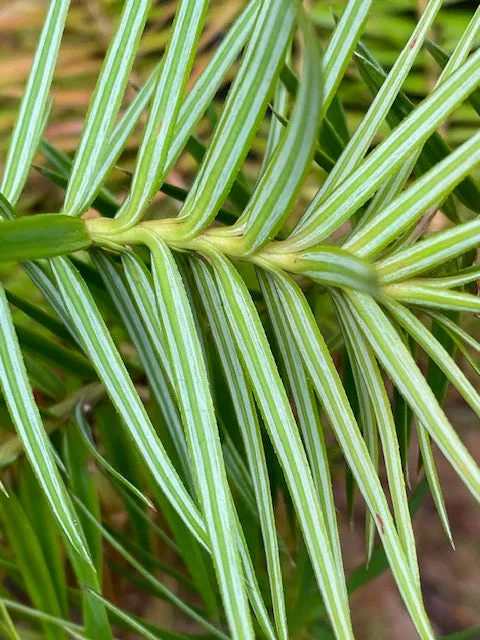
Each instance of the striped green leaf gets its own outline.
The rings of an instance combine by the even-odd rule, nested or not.
[[[475,389],[460,368],[442,345],[434,336],[413,313],[397,302],[390,300],[385,302],[386,307],[396,320],[415,340],[443,372],[447,378],[453,384],[476,413],[480,416],[480,395]]]
[[[203,512],[213,559],[230,629],[235,637],[253,638],[253,631],[238,548],[230,542],[236,537],[236,523],[222,455],[221,448],[211,395],[209,390],[207,373],[186,292],[178,269],[170,251],[161,241],[152,236],[147,240],[152,253],[154,282],[158,307],[163,326],[178,399],[182,415],[194,471],[195,485]]]
[[[418,220],[420,216],[432,207],[440,205],[456,184],[480,163],[480,133],[473,136],[432,169],[419,179],[409,188],[401,194],[385,209],[381,211],[368,223],[357,232],[345,243],[344,248],[362,257],[371,257]]]
[[[78,574],[86,583],[98,589],[98,584],[90,555],[74,509],[58,470],[51,447],[42,423],[28,380],[3,289],[0,290],[0,377],[4,394],[15,425],[25,451],[55,517],[71,550],[71,556]],[[102,625],[102,612],[93,607],[89,612],[89,603],[86,603],[86,614],[90,613],[98,624]],[[103,627],[108,638],[108,627]]]
[[[230,263],[216,253],[212,258],[219,289],[232,332],[256,397],[272,442],[280,462],[294,503],[313,567],[333,625],[339,635],[346,638],[352,637],[343,573],[339,573],[331,548],[325,523],[307,460],[285,391],[279,375],[258,315],[245,285]],[[243,318],[239,324],[236,318]]]
[[[159,176],[158,181],[163,180],[170,170],[187,143],[196,125],[204,113],[222,82],[226,73],[238,56],[251,30],[254,18],[259,6],[259,0],[252,0],[231,28],[226,34],[208,65],[199,77],[181,105],[173,136],[167,151],[167,157],[163,172],[163,178]],[[161,62],[134,99],[115,128],[108,144],[108,149],[101,167],[93,178],[88,200],[90,201],[103,183],[120,156],[128,139],[132,134],[142,115],[147,107],[158,84],[162,69]]]
[[[150,385],[164,419],[179,459],[183,477],[188,480],[188,485],[192,487],[189,458],[180,417],[174,399],[170,368],[163,341],[163,330],[155,311],[153,285],[139,259],[135,258],[133,254],[125,254],[124,261],[126,276],[130,280],[131,294],[111,260],[104,253],[96,252],[93,257],[95,263],[136,348],[147,376]]]
[[[254,401],[238,355],[236,346],[228,327],[228,322],[212,275],[203,261],[197,259],[190,262],[194,275],[210,324],[215,343],[231,395],[242,436],[249,466],[248,480],[252,480],[256,501],[256,510],[261,524],[267,564],[269,574],[271,594],[279,638],[288,638],[283,586],[275,521],[266,460]]]
[[[154,429],[123,362],[89,291],[78,273],[67,259],[59,258],[52,262],[52,269],[72,324],[80,337],[83,346],[120,415],[140,455],[168,500],[194,535],[204,542],[204,529],[202,519],[179,477]]]
[[[122,225],[131,226],[141,218],[151,199],[158,189],[165,176],[165,165],[169,148],[195,54],[197,43],[205,17],[208,0],[181,0],[175,16],[172,32],[159,75],[138,154],[130,192],[117,217],[122,220]]]
[[[287,46],[290,40],[298,5],[297,0],[262,0],[253,30],[240,67],[231,88],[208,150],[180,216],[185,229],[190,236],[194,236],[214,218],[225,199],[243,161],[247,154],[250,144],[265,110],[277,76],[284,59]]]
[[[31,71],[26,86],[14,129],[11,138],[0,190],[8,201],[16,203],[25,183],[42,135],[45,124],[45,117],[48,110],[49,93],[68,10],[70,4],[69,0],[52,0],[49,4],[49,8],[37,47]]]
[[[480,471],[443,412],[410,353],[377,303],[360,293],[349,292],[348,297],[356,312],[363,331],[381,363],[395,384],[406,398],[418,418],[428,430],[430,435],[451,463],[466,486],[476,498],[480,500]]]
[[[396,59],[395,63],[365,116],[356,130],[338,161],[335,165],[322,188],[309,206],[309,210],[314,209],[356,168],[368,150],[369,146],[386,116],[394,100],[413,65],[425,38],[442,4],[442,0],[431,0],[427,6],[411,36],[402,51]],[[307,211],[298,230],[302,227],[309,216],[309,212]]]
[[[344,455],[374,519],[396,581],[406,605],[421,637],[434,638],[420,595],[417,581],[412,574],[410,565],[396,531],[383,491],[366,447],[355,420],[339,377],[326,345],[304,296],[295,284],[284,276],[276,276],[276,284],[277,294],[291,331],[294,335],[309,375],[329,417]]]
[[[375,357],[365,339],[348,306],[342,297],[336,295],[334,299],[338,309],[338,315],[345,330],[347,341],[350,345],[354,361],[366,385],[376,418],[381,442],[398,533],[403,546],[405,555],[410,564],[411,571],[420,589],[420,581],[415,542],[414,536],[409,514],[407,493],[405,484],[402,464],[394,419],[386,389],[378,366]]]
[[[343,565],[339,534],[328,459],[321,421],[311,385],[308,380],[300,353],[283,315],[276,302],[275,289],[271,276],[266,272],[258,269],[257,274],[268,309],[269,315],[279,347],[296,410],[299,424],[310,466],[313,480],[322,510],[328,532],[330,542],[337,566],[338,571],[343,571]]]
[[[363,29],[372,5],[372,0],[350,0],[335,29],[325,52],[322,65],[322,71],[324,87],[324,96],[322,110],[322,114],[326,113],[332,102],[355,47],[362,34]]]
[[[193,620],[206,629],[212,636],[226,640],[227,636],[208,621],[180,598],[170,589],[150,572],[145,569],[140,562],[135,559],[116,539],[90,512],[78,499],[75,499],[77,507],[99,532],[101,532],[102,536],[135,570],[140,575],[151,585],[159,596],[170,602],[189,618]]]
[[[295,107],[288,124],[247,206],[234,227],[229,233],[236,229],[242,233],[242,242],[245,255],[255,252],[276,235],[286,220],[308,172],[314,152],[320,119],[320,111],[322,103],[321,76],[318,72],[320,56],[316,44],[312,28],[306,17],[300,14],[300,23],[305,43],[305,49],[302,74]]]
[[[427,429],[421,423],[417,423],[417,433],[422,462],[425,470],[425,475],[427,479],[435,506],[445,533],[452,547],[455,548],[444,498],[440,482],[437,471],[436,464],[432,449],[431,442]]]
[[[377,272],[382,284],[388,284],[415,276],[439,266],[476,247],[480,244],[480,218],[473,220],[434,234],[413,246],[394,253],[380,261],[377,265]],[[454,276],[450,278],[439,278],[436,286],[444,288],[454,287],[475,279],[478,270],[473,269],[465,274],[466,280],[460,275],[460,280]]]
[[[389,285],[384,288],[384,293],[402,303],[429,308],[437,309],[469,312],[475,314],[480,313],[480,298],[475,295],[437,287],[430,287],[421,281],[412,280],[401,283]]]
[[[374,150],[356,171],[351,174],[311,216],[310,220],[297,236],[294,232],[289,243],[290,248],[296,250],[312,246],[327,237],[363,205],[368,198],[409,156],[417,148],[423,143],[448,116],[474,89],[480,80],[480,51],[476,51],[462,67],[443,83]]]
[[[88,192],[105,154],[105,146],[110,140],[129,76],[151,4],[151,0],[126,0],[116,33],[109,46],[88,110],[83,131],[73,165],[63,207],[65,213],[72,216],[79,216],[89,207]]]

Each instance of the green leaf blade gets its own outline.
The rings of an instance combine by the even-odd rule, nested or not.
[[[226,612],[232,634],[238,637],[254,638],[239,553],[236,545],[230,543],[236,536],[236,524],[233,514],[233,505],[228,486],[207,375],[190,307],[181,277],[170,252],[159,240],[149,237],[148,242],[152,252],[155,287],[158,307],[163,324],[176,385],[176,390],[184,421],[199,499],[202,505],[214,562]]]

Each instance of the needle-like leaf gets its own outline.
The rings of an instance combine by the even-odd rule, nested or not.
[[[61,607],[53,583],[51,574],[37,537],[21,505],[14,494],[10,492],[7,497],[3,489],[0,493],[0,519],[2,523],[2,528],[13,548],[15,560],[25,582],[28,594],[36,608],[49,614],[61,617]],[[43,628],[46,639],[65,638],[65,634],[45,622]]]
[[[55,461],[52,446],[46,434],[29,382],[3,288],[0,286],[0,381],[9,410],[27,456],[69,547],[72,561],[78,577],[97,590],[98,584],[96,575],[83,533],[78,523],[78,519],[61,477]],[[97,627],[106,637],[110,637],[109,627],[101,610],[88,599],[85,604],[86,623],[88,627],[94,619]]]
[[[434,234],[413,246],[397,252],[381,260],[377,265],[377,271],[382,284],[387,284],[406,279],[432,269],[468,251],[476,248],[480,243],[480,217],[471,221]],[[474,279],[476,272],[467,275],[468,280],[453,280],[459,284],[455,285],[450,279],[440,279],[437,285],[446,288],[457,286]]]
[[[251,30],[259,5],[259,0],[252,0],[238,19],[224,37],[213,57],[186,97],[180,109],[173,136],[167,151],[167,157],[162,177],[158,177],[159,181],[167,175],[187,143],[196,125],[204,113],[222,82],[226,73],[235,61]],[[131,135],[148,105],[158,83],[162,69],[161,62],[139,92],[115,128],[108,144],[108,149],[99,172],[94,176],[88,199],[90,201],[98,191],[120,156],[128,139]]]
[[[312,213],[309,222],[298,234],[293,233],[289,242],[291,249],[297,250],[311,246],[326,238],[356,211],[380,185],[388,177],[407,159],[414,149],[421,145],[444,120],[474,89],[480,80],[480,51],[477,51],[449,78],[443,83],[374,150],[356,171],[336,189],[326,201]]]
[[[270,580],[271,594],[277,626],[278,638],[288,638],[284,597],[284,590],[281,571],[277,536],[266,460],[255,405],[231,334],[214,279],[205,263],[199,259],[191,261],[193,272],[210,324],[219,355],[229,387],[243,439],[248,462],[256,499],[256,511],[260,519]]]
[[[217,282],[233,335],[259,405],[271,440],[279,458],[298,516],[313,567],[333,625],[342,638],[351,638],[352,634],[343,574],[339,573],[332,552],[325,523],[303,447],[284,388],[275,365],[263,328],[247,289],[238,274],[228,261],[215,253],[213,260]],[[236,321],[241,316],[242,324]]]
[[[155,288],[158,307],[163,326],[178,399],[186,432],[198,496],[201,503],[218,580],[230,629],[235,638],[254,638],[238,547],[232,543],[236,536],[236,523],[222,455],[211,395],[208,386],[208,377],[187,295],[179,272],[170,250],[159,240],[151,236],[147,240],[152,253]]]
[[[413,620],[421,637],[433,638],[433,634],[421,600],[417,581],[411,572],[410,565],[396,531],[383,491],[364,442],[355,420],[340,379],[324,341],[304,296],[295,284],[284,276],[277,275],[275,281],[278,296],[291,330],[296,340],[307,370],[329,417],[343,452],[374,519],[399,588]]]
[[[397,94],[405,80],[416,58],[426,36],[442,4],[442,0],[430,0],[414,31],[400,54],[372,104],[322,187],[303,216],[302,223],[297,227],[298,232],[309,218],[309,212],[317,207],[357,166],[367,151],[370,144],[387,114]]]
[[[306,17],[301,14],[300,23],[305,42],[303,72],[299,87],[295,108],[284,133],[263,174],[246,208],[234,227],[243,233],[242,241],[247,255],[254,252],[275,236],[284,223],[301,188],[313,157],[320,120],[320,111],[322,103],[321,76],[318,72],[320,56],[315,40],[312,28]]]
[[[377,303],[362,294],[355,292],[348,292],[348,297],[356,313],[365,335],[383,366],[395,384],[406,398],[417,416],[428,430],[432,438],[438,445],[476,499],[480,501],[480,471],[443,412],[410,353]]]
[[[409,514],[408,501],[399,447],[393,415],[385,386],[375,358],[360,329],[343,298],[339,295],[335,295],[334,299],[338,309],[342,324],[346,330],[347,341],[350,345],[355,363],[361,373],[372,403],[382,444],[383,453],[394,511],[396,524],[400,539],[403,545],[405,555],[410,564],[412,574],[416,579],[420,589],[420,581],[415,542],[414,536]]]
[[[174,400],[171,375],[163,341],[163,331],[157,315],[154,311],[154,298],[153,285],[149,280],[145,269],[134,255],[126,254],[124,261],[127,278],[130,278],[132,296],[112,261],[104,254],[98,251],[93,257],[95,263],[137,350],[149,382],[165,421],[181,464],[182,473],[188,485],[192,487],[189,458],[179,413]],[[135,308],[134,297],[140,312]]]
[[[25,183],[42,135],[45,123],[45,117],[48,107],[48,98],[70,0],[51,0],[45,21],[14,129],[11,138],[0,189],[6,199],[13,203],[17,201]]]
[[[325,52],[322,65],[322,71],[324,86],[324,96],[322,110],[322,114],[326,113],[333,100],[346,68],[350,61],[352,52],[361,36],[367,18],[372,5],[372,0],[350,0],[335,29]]]
[[[404,303],[428,308],[469,312],[475,314],[480,314],[480,298],[475,295],[437,287],[430,287],[422,282],[422,280],[413,280],[390,285],[384,288],[384,292],[396,300]]]
[[[165,176],[165,165],[170,144],[173,135],[185,89],[191,69],[198,40],[208,4],[208,0],[181,0],[175,16],[171,38],[165,54],[139,151],[129,194],[117,217],[122,220],[122,225],[131,226],[142,217],[146,208]]]
[[[307,454],[312,472],[312,476],[328,530],[330,542],[339,573],[343,571],[343,564],[332,484],[323,430],[312,389],[299,352],[294,339],[276,302],[274,283],[271,276],[266,272],[258,269],[257,273],[267,305],[269,314],[282,357],[295,406]]]
[[[480,418],[480,396],[471,383],[443,346],[415,315],[402,305],[397,302],[392,300],[385,301],[385,306],[393,316],[425,351],[462,395],[466,401]]]
[[[116,539],[115,536],[108,532],[102,525],[76,497],[75,502],[78,508],[99,532],[100,531],[103,537],[132,567],[150,583],[157,593],[170,602],[186,615],[194,620],[208,631],[212,636],[226,640],[227,636],[206,620],[180,598],[176,594],[142,566]]]
[[[61,258],[52,262],[52,268],[66,308],[84,348],[130,433],[132,439],[151,473],[171,504],[193,533],[203,543],[204,531],[202,519],[179,477],[154,429],[129,375],[89,291],[78,273],[68,260]]]
[[[420,216],[434,206],[439,206],[445,197],[462,178],[470,173],[480,162],[480,132],[472,137],[418,180],[408,189],[398,196],[393,202],[359,230],[345,243],[344,247],[362,257],[371,257],[418,220]]]
[[[105,154],[105,146],[110,140],[134,59],[145,24],[151,4],[151,0],[127,0],[115,35],[108,50],[88,111],[83,132],[75,158],[65,198],[63,209],[68,215],[79,216],[87,209],[90,203],[88,197],[90,186],[95,178]]]
[[[287,46],[290,40],[298,5],[297,0],[262,0],[255,26],[241,64],[230,91],[207,153],[182,211],[181,218],[189,235],[194,236],[214,218],[227,195],[241,165],[247,154],[249,146],[266,108],[276,78],[283,63]]]

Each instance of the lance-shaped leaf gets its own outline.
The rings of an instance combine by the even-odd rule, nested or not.
[[[338,310],[338,316],[346,330],[346,338],[351,349],[354,361],[366,385],[375,414],[380,436],[397,528],[404,550],[405,555],[410,564],[412,574],[416,579],[420,589],[420,581],[415,542],[408,506],[408,500],[395,424],[391,406],[383,380],[373,352],[366,342],[361,330],[343,297],[337,294],[333,297]]]
[[[0,286],[0,380],[7,405],[29,461],[66,541],[75,571],[79,579],[94,589],[98,589],[98,582],[83,533],[78,523],[78,519],[56,464],[52,446],[46,434],[30,385],[4,292]],[[106,638],[111,637],[105,614],[90,598],[83,602],[87,628],[94,624],[104,633]]]
[[[89,106],[82,135],[75,157],[63,207],[64,212],[69,215],[79,216],[89,207],[88,197],[90,186],[94,180],[105,153],[105,145],[109,142],[121,104],[133,63],[151,4],[151,0],[128,0],[125,4],[115,36],[111,42]]]
[[[219,254],[214,254],[212,258],[218,285],[227,317],[247,374],[263,416],[271,440],[281,464],[309,553],[313,568],[334,628],[341,637],[350,638],[352,634],[343,574],[338,571],[331,547],[327,530],[305,453],[286,393],[279,375],[259,317],[245,284],[231,264]]]
[[[462,67],[443,83],[427,98],[376,148],[353,174],[338,187],[325,202],[312,213],[310,220],[297,236],[294,231],[289,242],[290,248],[296,250],[314,245],[327,237],[363,205],[369,197],[411,154],[419,146],[423,143],[448,116],[474,89],[480,80],[480,51],[476,51],[465,63]]]
[[[183,474],[191,487],[191,478],[189,458],[180,417],[175,403],[165,348],[162,342],[162,332],[158,316],[154,312],[154,299],[153,286],[149,281],[146,272],[142,270],[140,261],[130,254],[126,254],[124,260],[127,277],[131,276],[131,295],[112,261],[103,252],[96,252],[93,257],[95,263],[136,348],[149,382],[152,391],[156,399],[180,461]],[[134,298],[140,311],[136,310]]]
[[[300,13],[300,23],[305,42],[305,49],[302,74],[295,107],[286,129],[263,174],[246,208],[234,227],[229,233],[236,229],[243,234],[242,242],[246,255],[254,252],[275,236],[284,223],[302,186],[313,157],[320,118],[320,111],[322,103],[321,78],[318,69],[320,57],[311,25],[305,16]]]
[[[215,281],[204,261],[195,259],[190,261],[197,286],[209,320],[215,343],[229,388],[243,440],[248,461],[251,481],[254,489],[256,502],[256,512],[260,518],[271,590],[271,594],[279,638],[288,638],[283,586],[275,521],[267,466],[256,409],[251,392],[238,355],[236,346],[228,326],[228,322],[217,290]]]
[[[406,557],[393,522],[384,493],[350,406],[340,379],[325,343],[306,300],[299,288],[285,276],[277,275],[275,279],[277,294],[291,331],[294,336],[313,384],[325,408],[344,455],[373,517],[396,581],[406,605],[421,637],[433,638],[433,633],[426,615],[416,580],[411,571],[410,564]]]
[[[394,100],[405,80],[416,58],[426,36],[442,4],[442,0],[430,0],[416,27],[401,53],[397,57],[393,66],[371,105],[324,184],[312,202],[302,218],[302,223],[297,230],[301,229],[309,217],[309,212],[317,207],[358,165],[368,150],[369,146],[390,109]]]
[[[319,413],[311,386],[308,380],[304,365],[294,339],[277,304],[274,285],[272,278],[268,272],[258,269],[257,273],[280,351],[288,380],[312,473],[312,476],[325,520],[330,542],[337,566],[337,571],[343,571],[343,565],[337,520],[328,457]]]
[[[194,128],[204,113],[224,79],[225,75],[237,58],[251,30],[254,18],[258,10],[260,0],[252,0],[223,38],[212,58],[191,89],[180,108],[173,135],[167,151],[167,157],[162,176],[157,177],[159,181],[164,179],[187,144]],[[92,199],[117,161],[151,99],[162,71],[162,63],[159,64],[130,105],[114,130],[108,144],[108,148],[101,167],[93,180],[88,201]]]
[[[443,412],[410,353],[382,310],[375,301],[357,292],[348,292],[348,297],[366,336],[381,363],[394,383],[405,397],[417,416],[428,430],[432,438],[455,469],[467,487],[476,498],[480,501],[480,471]]]
[[[78,273],[67,259],[60,258],[52,261],[52,269],[67,311],[84,348],[125,424],[137,449],[157,483],[171,504],[195,536],[204,544],[205,532],[201,516],[180,479],[154,429],[110,334],[90,292]]]
[[[476,248],[480,243],[480,218],[475,219],[440,232],[433,234],[427,239],[383,259],[376,265],[377,271],[382,284],[387,284],[406,279],[432,269],[445,263],[468,251]],[[448,288],[461,285],[478,277],[478,267],[470,273],[464,274],[467,279],[454,277],[438,279],[437,286]]]
[[[350,0],[335,29],[325,52],[322,65],[322,71],[324,87],[324,96],[322,108],[322,114],[326,113],[333,100],[346,68],[350,62],[352,53],[361,35],[372,4],[372,0]]]
[[[394,201],[359,230],[345,243],[344,247],[362,257],[370,257],[381,250],[418,220],[420,216],[431,208],[440,205],[444,198],[462,178],[480,163],[480,133],[477,133],[414,183],[411,187],[398,196]]]
[[[69,0],[52,0],[44,24],[27,84],[24,93],[16,123],[11,138],[2,181],[0,189],[6,199],[13,203],[17,201],[25,183],[45,125],[45,117],[48,107],[48,98],[69,5]]]
[[[237,637],[253,638],[253,633],[238,546],[232,543],[236,536],[236,523],[222,455],[220,442],[208,380],[206,368],[192,313],[181,277],[170,250],[162,241],[151,235],[146,240],[152,252],[152,264],[157,302],[162,322],[178,400],[183,418],[192,463],[196,489],[201,503],[214,563],[227,617],[232,634]]]
[[[132,225],[140,219],[164,177],[168,150],[173,135],[185,89],[192,66],[198,40],[204,21],[209,0],[181,0],[176,13],[171,36],[163,62],[137,158],[130,193],[117,216],[121,220],[123,225]]]
[[[430,287],[422,282],[422,280],[412,280],[401,283],[389,285],[384,288],[385,294],[403,303],[429,308],[446,310],[463,311],[478,314],[480,313],[480,298],[475,295],[437,287]]]
[[[207,153],[182,211],[181,218],[189,235],[194,236],[214,218],[224,201],[246,155],[253,137],[264,114],[274,83],[284,59],[287,46],[290,40],[298,5],[297,0],[262,0],[255,26],[241,64],[229,93]]]
[[[385,300],[385,306],[393,316],[424,350],[461,394],[467,402],[477,414],[480,418],[480,396],[471,383],[440,342],[435,337],[413,313],[397,302],[392,300]]]

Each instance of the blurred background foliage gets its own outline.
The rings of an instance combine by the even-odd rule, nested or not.
[[[429,497],[416,519],[415,525],[427,610],[444,635],[480,623],[480,522],[471,519],[473,501],[443,459],[439,457],[438,463],[457,547],[455,555],[444,536]],[[45,137],[57,147],[71,154],[76,147],[91,93],[123,2],[119,0],[72,0],[53,87],[51,114]],[[0,0],[0,173],[10,134],[49,0]],[[352,603],[357,629],[363,629],[364,637],[408,640],[416,636],[389,575],[385,574],[356,593]],[[427,0],[376,0],[363,39],[387,70],[410,35]],[[177,4],[176,0],[158,0],[154,4],[135,65],[127,100],[131,99],[161,58]],[[243,0],[212,0],[191,81],[195,79],[207,63],[224,31],[244,4]],[[449,53],[453,48],[478,5],[477,0],[445,0],[430,38]],[[360,510],[352,518],[359,528],[352,528],[348,520],[343,479],[339,477],[336,492],[348,571],[363,561],[363,517]],[[63,192],[38,172],[33,172],[20,202],[23,212],[59,210]],[[372,100],[360,78],[355,67],[350,65],[340,89],[349,127],[353,131]],[[403,89],[415,103],[420,102],[439,76],[439,68],[428,54],[422,50]],[[322,43],[327,43],[336,15],[343,11],[347,0],[305,0]],[[474,456],[480,459],[480,437],[475,420],[453,392],[447,403],[447,410],[462,430],[461,436]],[[469,105],[463,105],[445,125],[443,132],[453,147],[468,138],[478,126],[478,119]],[[130,179],[125,171],[131,168],[139,141],[139,132],[129,140],[128,148],[111,177],[109,186],[120,194]],[[22,270],[2,264],[0,277],[10,291],[27,297],[35,291]],[[245,169],[246,176],[255,179],[266,142],[269,122],[266,118],[257,136],[254,152],[250,154]],[[196,161],[186,153],[176,165],[169,182],[187,189]],[[38,397],[67,393],[76,381],[70,378],[60,379],[52,370],[51,389],[38,389]],[[207,143],[217,116],[217,109],[213,105],[197,130],[198,137]],[[311,173],[302,198],[307,202],[317,189],[320,174]],[[27,359],[30,375],[34,381],[36,367],[52,367],[52,362]],[[122,343],[123,330],[111,316],[111,329],[118,342]],[[23,312],[16,310],[15,321],[27,330],[30,322]],[[4,404],[0,401],[0,425],[3,431],[9,420]],[[159,194],[159,208],[177,207],[176,202]],[[226,95],[233,68],[218,95],[219,101]],[[165,613],[153,609],[159,602],[152,600],[151,620]],[[105,485],[105,500],[113,498]],[[118,505],[111,503],[111,509],[114,513]],[[136,596],[133,592],[129,597],[134,603]],[[38,297],[32,302],[43,304]],[[131,348],[125,341],[124,350]]]

